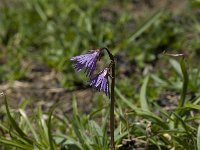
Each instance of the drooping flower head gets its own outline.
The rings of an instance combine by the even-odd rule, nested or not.
[[[101,56],[101,50],[99,49],[95,49],[97,50],[91,50],[86,54],[74,57],[73,57],[69,60],[76,61],[75,68],[78,72],[82,70],[84,67],[85,69],[86,75],[90,77],[91,77],[91,76],[96,68],[97,59],[98,60],[99,60]]]
[[[96,89],[100,91],[106,92],[104,93],[109,97],[110,97],[109,82],[108,78],[109,74],[109,68],[106,68],[102,71],[96,76],[90,80],[90,85],[94,87]]]

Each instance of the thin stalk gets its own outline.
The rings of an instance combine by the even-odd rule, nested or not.
[[[178,107],[180,108],[184,106],[185,104],[186,97],[187,93],[188,83],[189,78],[188,80],[188,75],[185,61],[186,60],[182,59],[181,64],[181,68],[183,76],[183,85],[182,89],[181,96]]]
[[[115,150],[115,141],[114,137],[115,123],[114,109],[115,101],[115,89],[114,91],[115,85],[115,62],[114,57],[107,48],[101,48],[103,49],[101,50],[105,49],[107,52],[111,60],[111,66],[112,72],[111,77],[112,75],[111,86],[111,95],[110,99],[111,97],[110,110],[110,128],[111,136],[110,134],[111,138],[111,150]]]
[[[114,134],[115,123],[114,120],[114,112],[115,98],[115,94],[114,90],[115,86],[115,62],[113,62],[112,67],[112,76],[111,91],[111,97],[110,112],[110,122],[111,138],[111,150],[115,150]]]
[[[176,112],[176,114],[180,116],[181,117],[183,116],[185,112],[184,111],[183,109],[179,109],[183,107],[184,107],[186,99],[188,85],[189,79],[187,71],[186,64],[184,59],[182,59],[181,62],[181,69],[183,76],[183,82],[181,94],[181,98],[180,98],[178,106]],[[177,128],[179,121],[179,119],[175,116],[176,118],[175,123],[174,127],[175,125],[175,128]]]

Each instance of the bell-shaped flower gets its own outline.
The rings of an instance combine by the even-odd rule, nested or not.
[[[99,60],[101,56],[101,50],[99,49],[95,50],[91,50],[86,54],[78,56],[73,57],[69,60],[76,61],[75,68],[78,72],[82,70],[84,67],[85,69],[86,75],[90,77],[91,77],[91,76],[95,70],[96,68],[96,64],[98,59]]]
[[[90,80],[90,85],[96,89],[100,91],[106,92],[104,93],[109,97],[110,97],[109,82],[108,78],[109,74],[109,68],[106,68],[102,71],[96,76]]]

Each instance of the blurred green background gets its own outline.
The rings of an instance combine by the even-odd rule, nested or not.
[[[199,103],[200,89],[200,69],[199,65],[200,53],[200,0],[112,0],[108,1],[104,0],[97,1],[91,0],[0,0],[0,92],[4,90],[12,101],[13,106],[18,107],[20,102],[20,107],[25,105],[23,100],[36,100],[40,102],[45,99],[45,105],[48,107],[61,100],[65,105],[61,106],[62,115],[71,114],[72,110],[72,104],[75,109],[75,105],[72,101],[76,96],[79,108],[86,114],[100,110],[110,103],[102,93],[95,92],[88,85],[88,80],[83,72],[77,74],[70,59],[71,57],[85,53],[89,50],[107,46],[116,57],[117,79],[116,78],[117,106],[117,126],[122,126],[120,122],[131,121],[123,129],[123,135],[119,139],[127,135],[128,130],[136,136],[143,136],[145,133],[145,128],[146,122],[140,126],[132,122],[140,120],[138,117],[126,119],[124,112],[131,112],[137,107],[143,106],[142,102],[148,100],[149,108],[151,111],[158,115],[160,110],[165,109],[170,114],[178,104],[183,86],[184,75],[180,63],[182,56],[173,56],[167,54],[184,54],[189,79],[188,86],[188,90],[185,94],[189,102]],[[187,142],[190,138],[188,134],[174,136],[175,140],[166,144],[167,146],[183,148],[180,145]],[[187,125],[195,126],[194,130],[191,126],[191,132],[197,129],[199,115],[191,119]],[[196,136],[193,136],[190,145],[195,145]],[[159,127],[155,127],[157,132],[164,125],[161,123]],[[159,139],[153,137],[151,142],[154,143]],[[147,119],[153,119],[145,113]],[[101,60],[98,66],[104,65]],[[107,56],[103,61],[108,62]],[[163,122],[167,115],[164,113]],[[195,109],[200,109],[196,105]],[[199,114],[195,110],[194,114]]]
[[[159,97],[162,93],[163,87],[167,90],[176,90],[180,91],[181,87],[180,75],[180,69],[172,69],[178,67],[179,57],[172,57],[162,54],[167,53],[175,54],[179,53],[184,54],[191,72],[196,72],[198,81],[193,81],[195,85],[191,85],[191,90],[197,92],[199,84],[198,73],[199,68],[198,61],[200,57],[200,46],[199,0],[176,0],[178,1],[166,0],[161,1],[155,0],[131,0],[123,1],[117,0],[109,1],[103,0],[99,1],[85,0],[76,1],[72,0],[2,0],[0,3],[0,77],[0,91],[8,91],[12,98],[20,101],[26,98],[41,100],[53,101],[64,100],[70,101],[70,95],[76,91],[81,91],[85,89],[89,89],[81,94],[80,100],[86,95],[89,101],[96,101],[92,99],[95,92],[88,85],[88,80],[83,72],[76,73],[70,60],[71,57],[86,53],[88,50],[107,46],[116,57],[117,65],[117,86],[124,95],[132,99],[137,103],[138,96],[138,92],[145,76],[150,74],[155,82],[149,86],[158,87],[151,95],[153,99]],[[54,93],[50,92],[52,95],[46,92],[47,89],[54,89],[59,91]],[[104,66],[102,62],[97,66]],[[103,59],[107,62],[107,56]]]
[[[165,1],[147,0],[139,1],[135,0],[121,1],[107,1],[103,0],[99,1],[83,0],[78,1],[68,0],[10,0],[2,0],[0,3],[0,81],[2,83],[12,80],[22,80],[28,78],[28,74],[31,74],[30,65],[40,64],[55,70],[64,74],[61,80],[62,87],[69,89],[73,89],[76,82],[82,84],[85,80],[82,74],[78,75],[74,72],[71,61],[69,61],[70,57],[84,53],[90,49],[107,46],[115,54],[118,62],[117,67],[119,70],[118,75],[119,81],[123,75],[123,79],[134,81],[133,77],[136,71],[141,71],[148,65],[155,67],[159,61],[159,54],[165,51],[175,53],[182,53],[187,54],[194,59],[199,57],[199,38],[200,28],[199,21],[198,0],[189,1],[185,0],[171,1]]]

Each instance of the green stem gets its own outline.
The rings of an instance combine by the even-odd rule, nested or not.
[[[182,89],[181,96],[178,107],[180,108],[184,106],[185,104],[186,97],[187,93],[188,83],[189,78],[188,80],[188,75],[185,61],[183,58],[181,61],[181,68],[183,76],[183,85]]]
[[[112,75],[111,90],[111,97],[110,112],[110,124],[111,140],[111,150],[115,150],[115,142],[114,138],[115,122],[114,110],[115,100],[115,90],[114,92],[115,84],[115,62],[114,57],[107,48],[102,48],[103,51],[105,49],[107,52],[112,62],[111,63],[112,72],[111,77]]]
[[[183,116],[185,112],[184,111],[184,110],[180,108],[184,107],[186,99],[188,85],[189,79],[186,66],[186,63],[184,59],[182,59],[180,65],[181,65],[181,69],[183,77],[183,82],[181,94],[181,98],[180,98],[178,106],[176,110],[176,114],[181,117]],[[174,127],[176,128],[178,127],[179,119],[175,116],[176,118]]]

